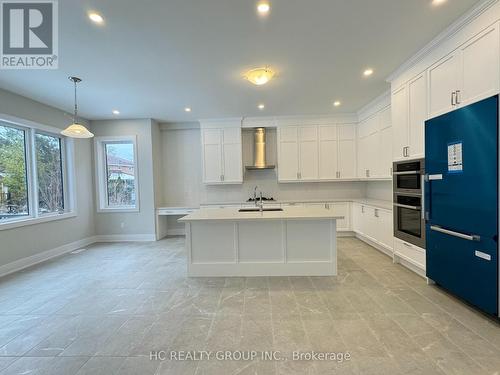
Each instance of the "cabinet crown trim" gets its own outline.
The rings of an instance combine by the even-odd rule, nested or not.
[[[386,78],[387,83],[395,80],[407,71],[412,68],[420,62],[427,56],[437,47],[472,22],[498,2],[500,0],[483,0],[463,15],[449,26],[413,56],[402,64]]]

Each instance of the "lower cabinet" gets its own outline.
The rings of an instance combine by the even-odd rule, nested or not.
[[[391,211],[359,203],[353,203],[352,205],[353,231],[385,249],[392,254],[393,248],[393,217]]]
[[[394,240],[394,261],[397,262],[401,259],[406,261],[417,267],[423,271],[427,270],[426,269],[426,251],[423,249],[412,244],[406,242],[396,238]]]
[[[351,211],[350,207],[351,203],[349,202],[323,202],[321,203],[306,203],[305,206],[320,206],[333,211],[334,215],[337,215],[345,217],[343,219],[337,220],[337,231],[343,232],[344,231],[352,231],[351,226]]]

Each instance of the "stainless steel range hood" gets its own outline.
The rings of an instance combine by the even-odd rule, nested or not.
[[[254,129],[254,163],[250,166],[246,166],[246,170],[256,170],[275,169],[275,165],[268,165],[266,159],[266,129],[261,127]]]

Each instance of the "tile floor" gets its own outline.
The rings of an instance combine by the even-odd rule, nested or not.
[[[393,265],[389,258],[356,239],[339,238],[339,277],[219,278],[188,279],[185,275],[185,257],[182,238],[171,238],[156,243],[98,244],[81,253],[67,255],[0,280],[0,374],[92,375],[135,374],[369,374],[500,374],[500,323],[486,317],[435,287],[427,286],[424,280],[399,265]],[[150,352],[163,350],[260,351],[277,350],[284,358],[294,351],[347,352],[351,355],[350,361],[215,361],[150,361]]]

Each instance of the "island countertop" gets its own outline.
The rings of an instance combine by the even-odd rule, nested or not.
[[[322,207],[284,207],[283,211],[243,212],[239,212],[239,208],[235,207],[221,208],[204,208],[195,211],[179,220],[179,222],[214,221],[231,221],[264,220],[291,220],[300,219],[304,220],[311,219],[335,219],[339,220],[344,218],[343,216],[334,214],[331,210],[326,209]],[[267,208],[270,206],[264,206]]]

